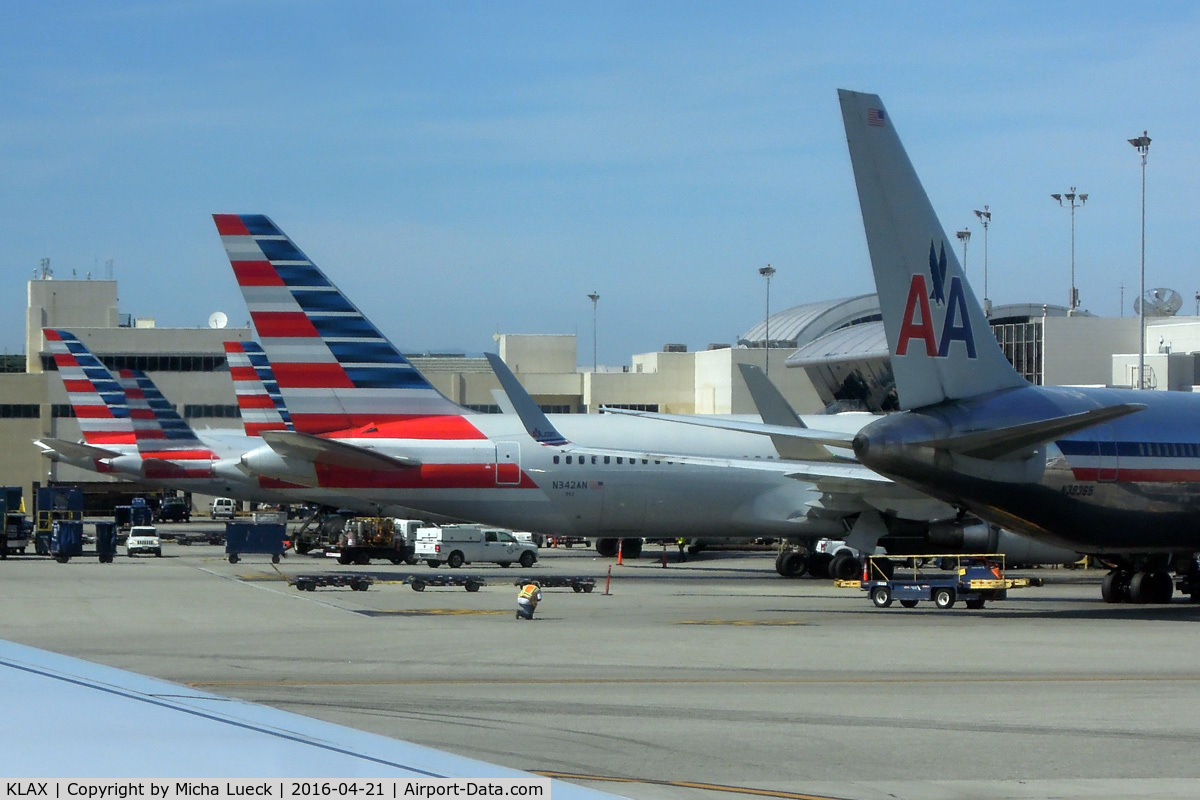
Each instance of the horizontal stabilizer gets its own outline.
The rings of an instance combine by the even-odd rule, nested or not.
[[[264,431],[260,436],[268,446],[282,457],[354,469],[383,470],[391,471],[418,467],[421,463],[419,459],[384,454],[372,449],[294,431]]]
[[[53,458],[57,455],[72,461],[84,461],[92,459],[100,459],[113,458],[122,454],[119,452],[83,443],[51,438],[35,439],[35,444],[42,448],[44,456]]]
[[[873,485],[892,484],[892,480],[856,463],[805,463],[799,466],[784,461],[783,465],[787,468],[786,477],[796,480],[811,482],[820,486],[829,485],[860,492]]]
[[[1007,456],[1025,454],[1044,444],[1075,432],[1145,409],[1147,405],[1136,403],[1127,403],[1014,426],[921,442],[920,445],[975,458],[997,460]]]

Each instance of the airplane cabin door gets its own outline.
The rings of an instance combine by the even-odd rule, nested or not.
[[[521,481],[520,454],[520,446],[518,442],[497,442],[496,447],[495,478],[497,485],[518,485]]]

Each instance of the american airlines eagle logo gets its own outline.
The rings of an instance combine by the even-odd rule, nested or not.
[[[931,240],[929,255],[930,288],[923,273],[917,273],[912,275],[895,351],[896,356],[907,356],[910,342],[915,339],[924,344],[925,356],[943,358],[949,356],[951,344],[955,341],[963,342],[969,359],[976,359],[976,349],[970,323],[962,277],[952,276],[946,287],[947,263],[944,240],[938,248]],[[936,307],[944,309],[939,334],[932,312],[931,299]]]

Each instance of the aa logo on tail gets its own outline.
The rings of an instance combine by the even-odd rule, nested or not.
[[[915,339],[924,344],[926,356],[944,358],[948,356],[952,342],[959,341],[965,345],[967,358],[976,359],[976,349],[970,324],[962,279],[958,276],[951,277],[948,288],[946,284],[947,263],[944,241],[939,250],[931,240],[929,259],[929,269],[932,286],[931,290],[923,273],[917,273],[912,276],[895,352],[896,357],[907,355],[910,341]],[[935,321],[932,313],[931,300],[936,308],[944,308],[939,334],[935,334]]]

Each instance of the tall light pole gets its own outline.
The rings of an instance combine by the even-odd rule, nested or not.
[[[766,306],[765,329],[766,365],[765,373],[769,376],[769,352],[771,343],[769,332],[770,306],[770,279],[777,271],[770,264],[758,270],[759,274],[766,278]]]
[[[1087,193],[1076,193],[1076,187],[1071,187],[1069,192],[1060,194],[1051,194],[1052,198],[1059,202],[1060,206],[1064,205],[1063,200],[1066,200],[1071,212],[1071,283],[1069,309],[1068,314],[1073,316],[1078,306],[1078,293],[1075,287],[1075,234],[1074,213],[1076,208],[1084,205],[1088,197]]]
[[[989,206],[985,204],[982,210],[974,210],[974,213],[980,221],[984,230],[985,239],[984,244],[984,268],[983,301],[985,316],[990,316],[991,304],[988,294],[988,230],[991,218],[991,213],[989,210]]]
[[[962,244],[963,250],[963,258],[962,265],[964,276],[967,274],[967,246],[972,234],[969,229],[964,228],[964,229],[956,232],[956,235]]]
[[[1137,149],[1141,157],[1142,184],[1141,189],[1141,245],[1139,311],[1140,343],[1138,373],[1139,389],[1145,389],[1144,367],[1145,355],[1145,237],[1145,183],[1147,155],[1151,140],[1145,130],[1141,136],[1129,139],[1129,143]]]
[[[597,306],[600,295],[594,291],[586,296],[591,300],[593,307],[593,372],[596,372],[598,367],[597,354]]]

